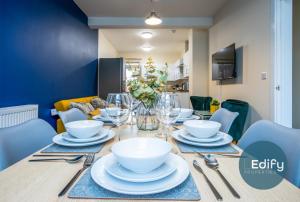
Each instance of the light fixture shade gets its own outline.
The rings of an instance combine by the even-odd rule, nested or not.
[[[152,50],[154,48],[152,46],[148,45],[143,45],[141,48],[143,51],[148,52]]]
[[[142,32],[141,35],[143,38],[148,39],[152,38],[153,36],[152,32],[147,32],[149,31],[145,32]]]
[[[156,12],[152,11],[149,16],[145,19],[145,23],[149,25],[158,25],[162,23],[162,21],[160,17],[158,16]]]

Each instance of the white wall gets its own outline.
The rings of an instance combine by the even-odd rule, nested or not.
[[[111,43],[105,36],[101,30],[99,28],[98,33],[98,58],[114,58],[118,57],[118,53],[117,51]]]
[[[228,2],[223,9],[220,10],[217,16],[215,16],[215,24],[209,31],[209,93],[211,97],[222,98],[222,100],[231,98],[247,101],[250,105],[249,119],[250,123],[260,119],[271,119],[271,79],[272,77],[271,72],[272,68],[271,57],[271,23],[271,4],[270,0],[233,0]],[[217,85],[217,82],[211,80],[211,57],[213,53],[231,44],[235,42],[236,48],[243,47],[243,83],[237,84]],[[260,76],[261,72],[268,72],[268,80],[261,80]]]
[[[293,27],[293,127],[296,128],[300,128],[300,76],[300,1],[298,0],[293,0],[294,4]]]
[[[209,59],[208,52],[208,33],[206,30],[192,29],[191,28],[189,35],[189,42],[190,60],[189,65],[190,63],[189,72],[189,87],[190,95],[203,96],[207,96],[208,94],[208,57]]]

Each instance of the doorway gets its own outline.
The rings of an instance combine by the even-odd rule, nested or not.
[[[293,29],[292,25],[293,17],[293,0],[272,0],[273,16],[273,73],[274,77],[273,78],[272,92],[273,98],[273,116],[274,122],[287,127],[292,127],[292,95],[293,97],[292,88],[293,75],[292,72],[293,69],[292,64],[292,40],[293,36],[292,31]]]

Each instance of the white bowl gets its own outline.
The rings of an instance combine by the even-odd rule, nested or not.
[[[183,123],[186,130],[192,135],[198,138],[208,138],[213,136],[216,135],[220,128],[221,128],[221,124],[217,122],[213,121],[203,120],[188,120]]]
[[[186,108],[182,108],[181,107],[180,112],[179,118],[187,118],[192,116],[193,112],[193,110],[191,109]]]
[[[119,163],[124,167],[134,172],[139,173],[147,173],[157,168],[163,164],[166,160],[172,148],[170,144],[164,141],[157,138],[132,138],[125,140],[121,141],[113,145],[111,150],[114,155]]]
[[[102,121],[88,120],[79,120],[81,121],[76,121],[70,122],[65,124],[65,127],[68,133],[77,138],[83,139],[92,137],[93,136],[98,133],[102,129],[103,123]]]

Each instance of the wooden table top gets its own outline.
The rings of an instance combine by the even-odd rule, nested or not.
[[[6,202],[21,201],[23,202],[28,201],[32,202],[39,201],[97,201],[90,199],[69,199],[66,195],[62,197],[57,196],[60,191],[73,176],[82,166],[83,162],[75,164],[70,164],[63,162],[27,162],[33,157],[29,156],[6,169],[0,172],[0,201]],[[201,195],[201,201],[216,201],[215,197],[201,174],[195,170],[192,164],[193,159],[197,159],[204,171],[223,197],[223,201],[252,201],[264,201],[268,202],[281,201],[287,201],[291,202],[300,201],[300,190],[285,179],[277,186],[268,190],[261,190],[255,189],[246,184],[240,175],[239,170],[239,158],[231,158],[219,157],[220,169],[228,180],[241,196],[241,199],[235,199],[216,172],[210,169],[205,165],[203,160],[199,158],[196,154],[188,154],[181,154],[188,162],[192,176],[194,177],[196,184]],[[135,127],[129,126],[124,126],[120,129],[121,139],[137,136],[151,136],[156,135],[157,131],[150,132],[138,131]],[[95,157],[99,157],[110,152],[111,145],[118,140],[110,140],[105,146]],[[173,140],[169,137],[169,141],[174,144]],[[179,151],[176,145],[174,145],[175,149]],[[116,200],[103,200],[106,201],[118,201]],[[124,201],[134,201],[132,200],[121,200]]]

